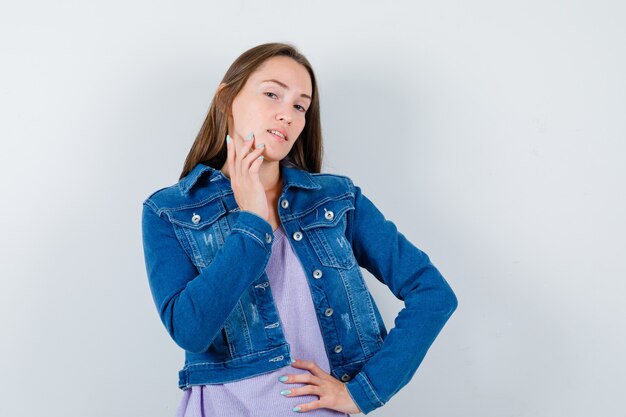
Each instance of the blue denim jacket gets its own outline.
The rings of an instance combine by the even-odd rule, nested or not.
[[[311,173],[280,162],[283,189],[276,208],[285,233],[307,276],[332,375],[347,384],[348,392],[364,414],[382,406],[411,379],[438,334],[457,306],[456,295],[426,254],[412,244],[375,206],[347,176],[324,173]],[[185,365],[179,372],[179,388],[184,389],[192,385],[217,384],[235,381],[289,366],[292,359],[265,271],[274,239],[272,225],[255,213],[239,209],[228,178],[210,166],[199,164],[176,184],[154,192],[143,203],[142,225],[145,260],[151,293],[161,319],[170,336],[185,352]],[[360,267],[364,267],[377,279],[386,285],[405,306],[395,319],[395,325],[388,334],[376,304],[365,283]]]

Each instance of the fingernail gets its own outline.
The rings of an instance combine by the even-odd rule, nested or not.
[[[282,395],[287,395],[291,394],[291,390],[284,390],[279,393]]]
[[[256,148],[260,148],[264,147],[264,143],[260,143],[256,145]]]
[[[281,382],[283,382],[287,381],[288,377],[286,376],[282,376],[279,378],[277,379]]]
[[[291,363],[295,363],[296,361],[296,359],[291,359]]]
[[[231,139],[228,133],[226,137],[226,142],[227,144],[230,143]]]
[[[292,409],[294,410],[291,411],[298,412],[302,409],[300,408],[302,407],[298,406]]]
[[[264,159],[263,155],[261,155],[256,159]]]
[[[251,132],[246,136],[245,140],[249,141],[252,140],[253,136],[253,132]]]

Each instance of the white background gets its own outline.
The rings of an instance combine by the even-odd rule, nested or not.
[[[326,151],[323,171],[350,176],[409,239],[428,254],[456,292],[460,304],[409,384],[372,416],[625,416],[625,333],[626,91],[626,8],[622,1],[374,1],[258,2],[169,2],[153,1],[45,1],[3,2],[0,8],[1,267],[0,294],[0,416],[173,416],[182,394],[176,384],[184,354],[167,335],[150,296],[141,243],[141,203],[154,190],[175,183],[222,75],[240,53],[258,44],[273,41],[293,42],[310,60],[318,77]],[[369,274],[365,276],[389,328],[402,304]]]

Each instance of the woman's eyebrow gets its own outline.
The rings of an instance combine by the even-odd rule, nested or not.
[[[289,87],[284,83],[280,81],[274,79],[271,79],[267,80],[263,80],[262,83],[267,82],[273,82],[279,85],[288,90],[289,90]],[[307,98],[307,99],[311,100],[311,98],[310,96],[305,94],[301,94],[301,97]]]

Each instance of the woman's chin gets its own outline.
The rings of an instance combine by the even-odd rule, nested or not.
[[[263,153],[264,159],[264,163],[267,162],[277,162],[285,158],[288,155],[281,152],[273,152],[269,149],[265,149]]]

